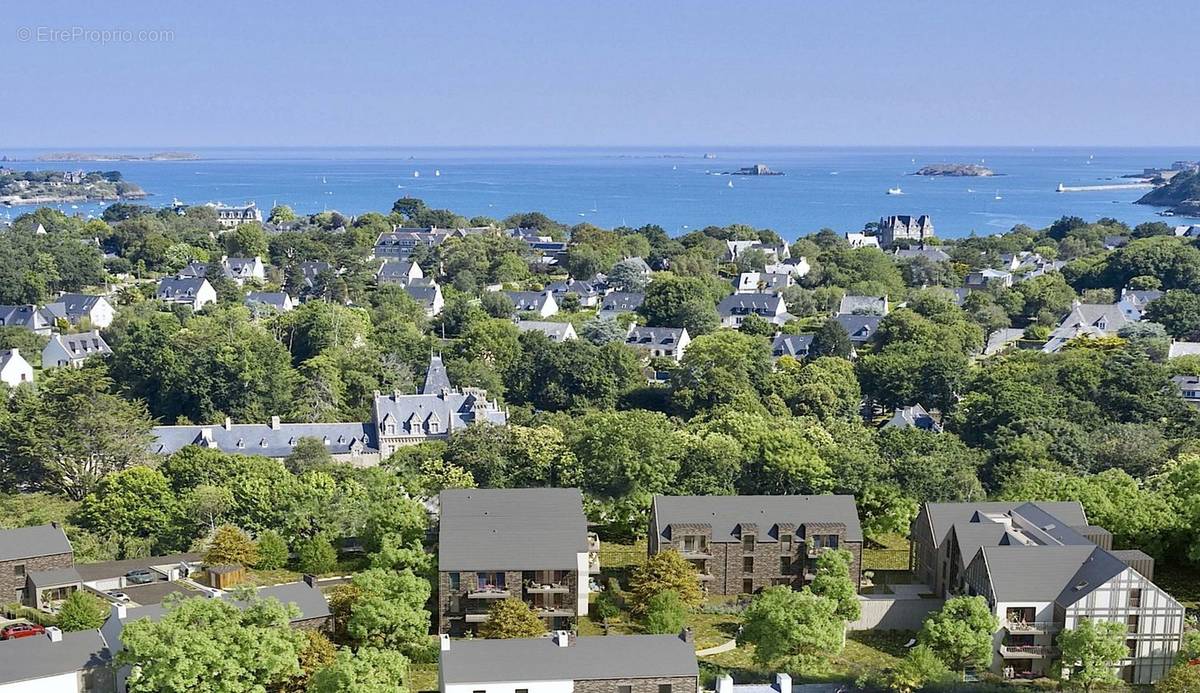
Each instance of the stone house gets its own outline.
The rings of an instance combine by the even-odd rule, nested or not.
[[[932,219],[927,215],[921,215],[916,217],[909,215],[894,215],[880,218],[878,233],[879,246],[885,249],[892,248],[898,241],[905,241],[914,244],[921,244],[934,237],[934,229]]]
[[[44,525],[0,530],[0,596],[5,603],[14,602],[25,604],[32,603],[34,595],[28,593],[28,575],[37,572],[71,568],[73,564],[73,549],[62,528],[55,523]]]

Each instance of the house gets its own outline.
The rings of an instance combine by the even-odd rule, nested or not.
[[[844,295],[840,302],[837,314],[842,315],[870,315],[887,316],[889,309],[888,296],[870,296]]]
[[[935,433],[941,433],[943,429],[942,425],[929,414],[921,404],[908,406],[896,409],[893,417],[882,427],[887,428],[914,428]]]
[[[844,548],[852,554],[851,579],[856,586],[861,583],[863,537],[854,497],[845,495],[801,496],[777,496],[654,496],[650,512],[648,553],[652,556],[664,550],[676,550],[697,568],[702,586],[708,593],[726,595],[751,594],[763,588],[778,585],[789,585],[798,589],[814,578],[816,558],[825,550]]]
[[[562,304],[562,299],[568,294],[573,293],[579,297],[581,307],[593,308],[599,305],[600,300],[608,291],[608,287],[598,278],[587,280],[580,280],[572,279],[553,282],[546,287],[554,296],[558,304]]]
[[[263,219],[262,214],[254,202],[250,202],[241,206],[227,206],[221,203],[210,203],[206,205],[214,210],[219,224],[223,229],[232,229],[244,223],[254,222],[262,224]]]
[[[756,293],[779,294],[785,289],[794,284],[794,277],[791,273],[742,272],[735,283],[735,293]]]
[[[1163,296],[1163,292],[1158,290],[1133,290],[1126,288],[1121,291],[1120,299],[1117,304],[1128,320],[1133,321],[1139,321],[1150,304]]]
[[[224,269],[226,276],[240,286],[251,280],[265,281],[265,268],[260,257],[244,258],[223,256],[220,263]]]
[[[717,309],[723,327],[738,328],[749,314],[755,314],[773,324],[782,325],[793,317],[786,312],[786,305],[781,297],[775,295],[759,293],[748,293],[746,294],[732,294],[726,297],[718,304]]]
[[[551,341],[560,342],[574,340],[578,337],[572,324],[568,322],[530,321],[523,320],[515,322],[519,332],[539,332],[546,335]]]
[[[862,345],[871,339],[877,331],[882,317],[878,315],[839,315],[833,317],[846,331],[851,342],[856,345]]]
[[[291,311],[295,306],[290,296],[285,292],[259,292],[253,291],[248,293],[243,303],[254,312],[259,311],[281,313]]]
[[[114,693],[117,688],[112,668],[113,656],[108,643],[99,630],[94,629],[75,632],[64,632],[55,627],[49,627],[44,635],[16,639],[0,644],[0,693]]]
[[[807,275],[811,270],[810,264],[804,256],[799,256],[775,263],[769,263],[765,266],[764,271],[771,274],[790,274],[797,278],[801,278]]]
[[[580,490],[571,488],[521,488],[517,489],[446,489],[439,495],[438,556],[438,632],[457,636],[476,631],[480,623],[487,621],[489,608],[498,600],[516,598],[527,602],[552,630],[571,629],[577,617],[588,614],[588,575],[598,571],[598,541],[588,535]]]
[[[423,272],[418,264],[409,260],[389,260],[382,263],[374,276],[378,285],[394,285],[405,286],[415,279],[420,279],[424,277]]]
[[[160,455],[167,456],[189,445],[215,449],[231,454],[257,455],[278,459],[286,458],[302,438],[312,438],[322,441],[333,459],[361,465],[377,462],[379,456],[371,425],[363,422],[337,423],[282,423],[277,415],[266,424],[234,424],[227,418],[221,425],[184,425],[156,426],[151,429],[154,439],[149,447],[151,451]]]
[[[481,639],[452,641],[443,634],[439,656],[439,689],[441,693],[666,693],[699,693],[699,675],[694,644],[690,630],[674,635],[577,636],[565,631],[557,631],[550,637],[509,639]]]
[[[1112,535],[1102,527],[1089,525],[1079,502],[1024,502],[926,503],[912,524],[910,563],[915,580],[928,585],[937,597],[960,594],[984,597],[1001,625],[994,637],[991,670],[997,674],[1007,671],[1019,677],[1050,675],[1061,652],[1054,646],[1057,633],[1077,626],[1084,619],[1125,624],[1128,654],[1114,670],[1124,681],[1143,685],[1155,682],[1172,666],[1182,638],[1184,609],[1178,602],[1152,582],[1154,559],[1137,550],[1112,551]]]
[[[33,382],[34,374],[32,366],[23,357],[16,348],[0,351],[0,382],[14,388],[22,384]]]
[[[641,292],[631,292],[615,291],[606,295],[601,301],[598,317],[606,319],[614,319],[618,314],[635,312],[645,300],[645,294]]]
[[[518,313],[529,312],[543,318],[558,314],[559,308],[552,291],[505,291],[504,293],[513,303]]]
[[[1200,355],[1200,342],[1172,341],[1169,347],[1168,354],[1169,359],[1185,356]]]
[[[47,369],[55,367],[81,367],[86,360],[93,356],[108,356],[112,354],[111,349],[97,330],[73,334],[57,334],[52,336],[42,351],[42,368]]]
[[[56,522],[45,525],[0,530],[0,597],[7,603],[31,604],[35,595],[27,591],[29,573],[71,568],[73,564],[73,550],[62,528]]]
[[[1075,302],[1071,311],[1058,327],[1052,331],[1049,339],[1041,350],[1047,353],[1058,352],[1069,340],[1081,337],[1093,338],[1114,336],[1119,330],[1135,321],[1130,319],[1119,304],[1088,304]]]
[[[428,284],[422,283],[410,283],[404,286],[404,290],[410,297],[424,308],[427,317],[433,317],[440,314],[444,306],[444,298],[440,286],[432,282]]]
[[[625,344],[643,353],[652,358],[659,357],[670,358],[677,362],[682,361],[687,345],[692,341],[685,328],[657,327],[640,326],[635,324],[630,324],[625,340]]]
[[[807,358],[813,339],[813,334],[780,334],[775,336],[772,345],[772,357],[777,359],[783,356],[788,356],[798,359]]]
[[[639,256],[625,258],[614,264],[619,264],[632,265],[643,278],[648,280],[651,276],[653,271],[645,259]]]
[[[105,297],[93,295],[66,293],[59,297],[56,301],[45,306],[45,311],[56,318],[65,320],[72,326],[86,325],[94,328],[101,329],[107,328],[112,322],[114,315],[114,308]]]
[[[861,232],[847,232],[845,237],[848,244],[852,249],[869,248],[880,248],[879,240],[877,236],[868,234]]]
[[[727,240],[723,259],[727,262],[734,262],[744,253],[751,250],[763,251],[770,263],[779,262],[790,258],[786,242],[778,246],[770,246],[759,240]]]
[[[216,293],[212,286],[206,279],[199,277],[165,277],[159,281],[156,293],[157,298],[168,303],[186,305],[190,306],[193,311],[198,311],[206,305],[216,302]]]
[[[335,272],[333,267],[329,262],[315,261],[306,261],[299,263],[299,268],[303,283],[305,289],[311,289],[315,286],[318,277],[322,274],[328,272]]]
[[[403,259],[412,254],[417,247],[433,248],[439,245],[452,235],[451,231],[445,229],[431,228],[421,228],[405,229],[401,228],[390,232],[381,233],[377,238],[374,247],[374,257],[388,259]]]
[[[49,312],[34,305],[0,305],[0,327],[18,327],[46,337],[51,334],[55,325],[55,316]]]
[[[1189,403],[1195,405],[1200,406],[1200,377],[1193,375],[1175,375],[1170,379],[1178,388],[1182,397]]]
[[[880,218],[878,234],[880,247],[888,249],[902,241],[923,244],[928,240],[934,237],[934,228],[931,218],[927,215],[922,215],[915,217],[908,215],[894,215]]]
[[[1014,281],[1013,274],[1007,271],[999,270],[988,268],[983,269],[970,272],[964,277],[964,286],[970,289],[985,289],[994,284],[1006,287],[1011,287]]]
[[[452,385],[440,356],[432,356],[420,394],[406,395],[398,392],[388,395],[375,394],[373,403],[372,430],[380,454],[384,460],[401,447],[433,440],[445,440],[450,433],[476,423],[507,425],[507,413],[493,400],[488,400],[486,391],[478,388],[457,388]]]
[[[941,249],[935,246],[929,246],[922,245],[912,248],[898,248],[894,250],[893,255],[898,260],[911,260],[920,257],[925,258],[933,262],[946,262],[951,259],[949,255]]]

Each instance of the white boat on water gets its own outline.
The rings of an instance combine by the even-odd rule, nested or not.
[[[419,178],[420,176],[420,172],[418,171],[414,171],[413,173],[413,177],[415,178]]]
[[[732,180],[729,180],[727,184],[727,187],[732,188],[734,187],[734,184]]]
[[[998,201],[1003,199],[1000,193],[997,191],[993,199]]]
[[[435,177],[439,177],[440,175],[440,170],[436,170],[436,168],[434,173]]]
[[[904,194],[901,188],[896,187],[894,188],[888,188],[886,195],[902,195]]]

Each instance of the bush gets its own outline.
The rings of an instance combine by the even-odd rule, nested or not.
[[[76,590],[69,595],[62,605],[57,619],[58,625],[62,630],[70,632],[88,630],[99,628],[103,623],[108,613],[107,607],[101,600],[82,590]]]
[[[677,592],[670,590],[666,590],[650,598],[646,606],[645,629],[647,633],[656,634],[667,634],[680,632],[686,623],[687,610]]]
[[[253,565],[257,570],[276,570],[284,567],[287,563],[290,555],[287,544],[279,533],[272,530],[266,530],[258,535],[257,541],[258,549],[258,561]]]
[[[337,553],[329,540],[322,536],[318,535],[302,542],[297,552],[297,566],[301,572],[317,575],[334,571],[337,567]]]

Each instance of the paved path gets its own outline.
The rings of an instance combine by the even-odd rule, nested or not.
[[[737,646],[736,639],[731,639],[731,640],[716,646],[697,651],[695,656],[702,657],[718,654],[734,650]]]

